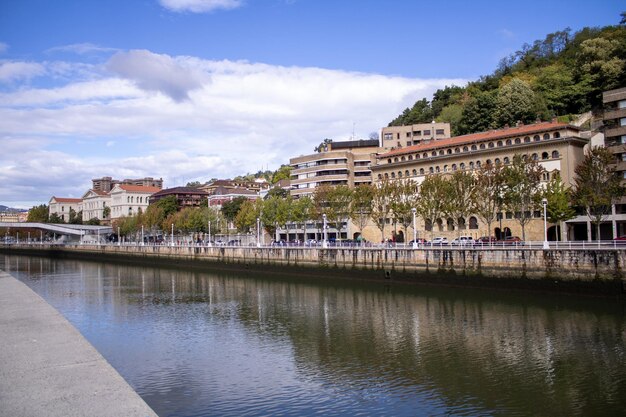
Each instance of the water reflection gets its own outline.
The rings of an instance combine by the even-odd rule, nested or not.
[[[137,268],[129,266],[6,256],[0,259],[0,266],[22,279],[59,310],[83,333],[160,415],[450,415],[626,415],[626,337],[623,304],[604,300],[577,300],[532,294],[479,293],[458,290],[354,285],[346,282],[308,282],[253,275],[210,274],[170,269]]]

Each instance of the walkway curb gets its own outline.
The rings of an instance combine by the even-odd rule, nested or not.
[[[156,414],[86,339],[57,311],[27,286],[0,269],[0,360],[0,417],[29,416],[63,417],[78,416],[156,416]]]

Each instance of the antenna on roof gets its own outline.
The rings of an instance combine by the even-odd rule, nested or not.
[[[353,122],[353,125],[352,136],[351,140],[355,140],[355,122]]]

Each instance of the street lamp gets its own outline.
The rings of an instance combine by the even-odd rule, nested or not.
[[[543,249],[549,249],[549,245],[547,237],[547,204],[548,202],[546,198],[543,198],[542,201],[543,208],[544,226],[544,236]]]
[[[171,246],[174,246],[174,225],[172,222],[171,227]]]
[[[326,214],[323,214],[323,239],[322,246],[323,248],[327,248],[328,247],[327,234],[327,218]]]
[[[121,237],[120,232],[120,228],[118,225],[118,246],[122,245],[121,244]]]
[[[257,247],[260,247],[260,218],[257,217],[256,221],[257,223]]]
[[[416,222],[416,208],[412,208],[411,211],[412,211],[413,219],[413,246],[412,244],[413,249],[417,249],[418,247],[417,239]]]
[[[141,244],[143,247],[144,243],[144,227],[142,224],[141,229],[141,240],[142,240]]]
[[[212,221],[208,220],[208,240],[207,244],[210,248],[212,246],[211,243],[211,222]]]

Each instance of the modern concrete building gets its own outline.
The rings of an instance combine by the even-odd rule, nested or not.
[[[443,139],[450,138],[451,132],[450,123],[438,123],[434,121],[430,123],[400,126],[390,126],[382,129],[382,141],[381,146],[387,150],[411,146],[426,142],[430,142]]]
[[[98,219],[103,223],[110,224],[111,213],[105,216],[105,208],[110,206],[111,198],[109,193],[104,191],[90,189],[83,196],[83,222],[86,222],[92,219]]]
[[[116,184],[110,192],[110,200],[111,214],[110,216],[112,220],[122,217],[126,217],[135,215],[146,210],[149,204],[149,197],[161,190],[157,187],[134,185]]]
[[[163,182],[162,178],[156,179],[149,177],[142,178],[138,179],[130,179],[116,180],[111,177],[104,177],[96,179],[92,179],[92,189],[98,191],[110,192],[116,184],[127,185],[132,185],[148,187],[155,187],[162,190]]]
[[[311,195],[317,186],[325,184],[330,185],[345,185],[352,187],[362,184],[372,184],[372,179],[370,167],[375,159],[376,154],[381,151],[378,140],[357,140],[359,141],[331,142],[327,151],[290,159],[290,164],[293,168],[291,172],[291,195],[295,198],[306,195]]]
[[[393,180],[412,181],[419,184],[429,175],[439,173],[451,173],[458,170],[472,171],[488,163],[508,165],[517,153],[537,161],[546,170],[542,181],[547,182],[552,176],[559,175],[566,186],[572,186],[576,166],[584,159],[584,149],[589,141],[580,134],[580,128],[570,125],[552,121],[495,130],[433,141],[423,141],[416,145],[396,149],[378,156],[372,170],[374,181]],[[509,235],[521,236],[521,225],[514,219],[515,213],[500,213],[498,222],[493,230],[486,230],[475,215],[463,221],[466,229],[462,232],[476,237],[482,235],[490,235],[498,237]],[[531,221],[526,228],[526,239],[531,240],[543,240],[543,223],[541,210],[537,210],[533,215],[537,219]],[[452,238],[459,234],[446,219],[437,219],[433,229],[435,234]],[[429,230],[430,226],[421,219],[418,223],[418,230]]]
[[[70,210],[74,211],[77,215],[83,208],[83,200],[79,198],[71,198],[57,197],[53,196],[48,203],[50,216],[54,214],[58,215],[64,222],[68,222],[70,219]]]

